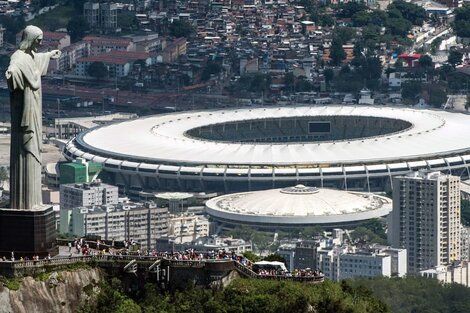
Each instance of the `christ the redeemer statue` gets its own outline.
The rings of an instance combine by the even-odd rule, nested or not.
[[[41,157],[42,135],[42,103],[41,76],[46,74],[50,59],[58,59],[62,53],[58,50],[42,53],[36,52],[43,38],[43,33],[37,26],[27,26],[24,30],[19,49],[12,55],[6,76],[10,92],[11,112],[11,139],[10,162],[10,209],[25,210],[33,210],[40,209],[42,205],[41,180]]]

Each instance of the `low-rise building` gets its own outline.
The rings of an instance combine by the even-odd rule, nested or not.
[[[125,203],[117,205],[105,205],[97,207],[77,207],[70,209],[61,209],[60,214],[60,232],[72,234],[78,236],[96,235],[105,240],[128,241],[133,241],[139,243],[142,249],[156,249],[156,239],[167,236],[168,226],[168,208],[159,208],[154,203],[148,202],[143,204],[135,203]]]
[[[317,268],[324,273],[325,277],[337,281],[349,278],[358,277],[375,277],[379,276],[390,277],[402,277],[406,275],[407,265],[406,250],[380,246],[374,246],[363,249],[357,249],[354,247],[349,247],[329,246],[331,247],[322,248],[317,251]]]
[[[86,36],[81,40],[90,44],[90,52],[92,56],[112,51],[135,51],[135,45],[131,38],[117,37],[95,36]]]
[[[79,184],[64,184],[60,186],[60,199],[61,209],[70,209],[78,207],[85,207],[107,205],[113,205],[118,203],[118,187],[102,183],[98,180],[94,182]]]
[[[419,275],[424,277],[437,279],[439,281],[443,283],[454,283],[461,284],[467,287],[470,287],[470,272],[468,266],[468,262],[461,262],[463,263],[453,265],[445,266],[438,266],[431,269],[420,271]]]
[[[135,61],[142,61],[146,65],[151,65],[152,60],[149,54],[144,52],[139,52],[119,51],[113,50],[109,52],[78,59],[76,65],[75,74],[82,77],[89,76],[88,69],[90,65],[96,62],[102,62],[107,68],[109,77],[122,77],[127,76],[132,69]]]
[[[178,216],[173,216],[169,218],[168,236],[174,238],[175,243],[179,243],[190,242],[200,237],[204,237],[209,235],[209,222],[207,218],[201,215],[187,214],[183,214]]]
[[[186,38],[178,38],[172,42],[168,43],[166,47],[160,52],[157,53],[157,62],[170,63],[172,63],[176,61],[181,55],[185,55],[186,53],[187,43]]]
[[[252,251],[252,244],[249,240],[248,242],[242,239],[235,238],[231,237],[221,237],[214,235],[211,236],[201,237],[189,243],[176,244],[173,239],[169,238],[162,238],[157,241],[157,251],[183,251],[189,249],[193,249],[196,251],[216,251],[223,250],[233,252],[237,254],[242,254],[247,251]]]

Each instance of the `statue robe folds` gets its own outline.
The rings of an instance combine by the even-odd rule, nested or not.
[[[39,208],[42,204],[41,181],[41,157],[42,135],[42,103],[41,76],[46,74],[51,55],[49,52],[28,54],[21,50],[17,50],[12,56],[8,70],[7,80],[10,91],[11,109],[11,149],[10,172],[10,188],[11,208],[21,210],[33,210]]]

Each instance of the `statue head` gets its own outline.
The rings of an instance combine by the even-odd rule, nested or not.
[[[39,45],[40,45],[43,38],[43,33],[41,29],[35,26],[30,25],[25,28],[23,32],[22,37],[19,48],[21,50],[30,50],[35,51]]]

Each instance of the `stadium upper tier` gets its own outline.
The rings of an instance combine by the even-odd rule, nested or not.
[[[371,189],[369,177],[383,177],[423,168],[451,171],[455,170],[457,175],[468,176],[467,159],[470,163],[470,115],[466,114],[439,110],[412,109],[399,107],[331,106],[306,106],[247,108],[179,113],[146,117],[97,128],[81,134],[66,145],[65,154],[68,159],[80,157],[102,163],[109,172],[123,174],[115,177],[116,183],[127,187],[199,190],[216,190],[210,184],[217,181],[240,186],[221,186],[223,190],[245,190],[287,186],[300,182],[323,186],[326,181],[344,180],[339,187],[337,182],[330,186],[342,188]],[[367,178],[362,184],[352,180]],[[264,187],[251,182],[267,183]],[[125,178],[137,174],[139,178]],[[353,183],[348,186],[348,178]]]

